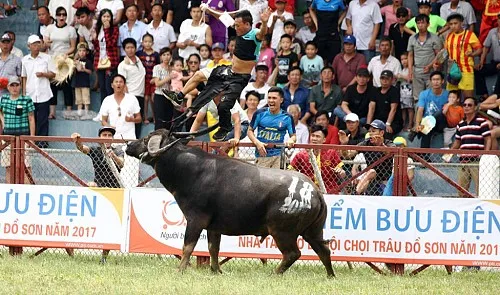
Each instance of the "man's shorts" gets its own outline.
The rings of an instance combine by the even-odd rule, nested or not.
[[[281,157],[279,156],[272,156],[270,157],[258,157],[256,160],[256,165],[261,167],[277,169],[280,169]]]
[[[453,85],[449,83],[447,83],[446,89],[450,91],[453,90],[474,90],[474,74],[473,72],[471,73],[462,73],[462,77],[458,85]]]
[[[1,151],[1,155],[0,162],[1,167],[9,167],[11,166],[10,157],[11,153],[10,149],[10,145]],[[27,143],[26,145],[25,143],[25,152],[24,159],[25,165],[26,167],[30,167],[31,159],[30,153],[26,150],[28,147]]]
[[[401,109],[407,109],[414,108],[415,102],[413,96],[409,97],[401,97],[400,102]]]

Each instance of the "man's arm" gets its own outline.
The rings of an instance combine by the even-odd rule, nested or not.
[[[26,96],[26,84],[27,78],[25,77],[21,77],[22,91],[22,95],[25,96]]]
[[[424,109],[423,107],[418,107],[417,112],[415,118],[415,128],[418,132],[419,130],[420,124],[423,117]]]
[[[262,41],[263,39],[264,41],[265,37],[268,32],[268,26],[267,26],[270,15],[270,9],[266,9],[262,14],[261,12],[261,23],[260,30],[256,35],[257,39]]]
[[[372,101],[369,104],[369,108],[367,116],[367,122],[365,123],[370,124],[373,120],[373,118],[376,106],[376,102]]]
[[[254,133],[254,131],[252,127],[249,127],[248,130],[247,135],[251,141],[256,147],[260,155],[260,156],[265,157],[267,154],[266,148],[267,144],[265,144],[259,141],[256,137]]]
[[[231,115],[234,122],[234,132],[233,143],[235,146],[238,145],[240,137],[241,137],[241,120],[240,116],[238,112],[235,113]]]
[[[81,137],[79,133],[74,133],[71,135],[71,139],[72,137],[74,143],[78,150],[85,154],[87,154],[90,152],[90,148],[87,146],[82,144],[80,137]]]
[[[189,132],[194,132],[198,131],[205,118],[206,114],[206,113],[199,111],[197,114],[195,119],[193,123]]]
[[[491,136],[487,136],[485,137],[484,138],[484,150],[486,151],[491,150],[492,139]]]
[[[30,136],[35,136],[36,130],[35,119],[34,112],[30,112],[28,115],[29,122]]]
[[[450,149],[457,149],[459,148],[461,144],[461,140],[457,139],[456,138]]]
[[[310,7],[309,8],[309,12],[314,24],[315,24],[315,27],[318,28],[318,22],[316,12],[316,8],[315,10],[312,6]]]
[[[350,114],[351,112],[348,106],[349,106],[349,103],[346,101],[342,101],[341,104],[341,108],[346,114]]]
[[[309,111],[312,115],[316,115],[317,111],[316,107],[316,103],[314,102],[310,102],[309,104],[310,106]]]
[[[174,13],[173,14],[173,10],[168,10],[167,15],[166,22],[171,25],[172,25]]]
[[[378,24],[375,24],[372,34],[369,44],[369,49],[371,50],[375,50],[376,48],[376,41],[381,24],[380,23],[376,23]]]
[[[414,59],[414,55],[413,51],[409,51],[408,54],[408,70],[409,80],[412,80],[413,76]]]
[[[108,122],[108,120],[109,116],[107,115],[102,115],[101,121],[101,125],[104,126],[109,126],[113,127],[115,126],[111,126]]]

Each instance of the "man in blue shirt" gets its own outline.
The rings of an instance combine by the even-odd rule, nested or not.
[[[408,139],[412,142],[415,136],[419,136],[421,139],[421,148],[429,148],[433,134],[437,132],[442,132],[446,125],[446,119],[442,112],[443,107],[448,101],[448,90],[443,89],[444,75],[441,71],[435,71],[430,74],[431,85],[431,89],[428,89],[421,92],[419,96],[419,100],[417,104],[416,123],[414,129],[409,133]],[[433,116],[436,120],[436,126],[426,135],[421,132],[423,128],[421,124],[422,119],[428,116]]]
[[[299,105],[301,110],[300,120],[307,125],[307,121],[311,116],[309,112],[309,104],[308,99],[309,93],[309,89],[302,86],[302,69],[297,66],[291,68],[288,72],[288,79],[289,83],[283,87],[284,99],[282,106],[281,106],[283,110],[287,110],[289,105],[295,104]]]
[[[264,108],[259,110],[254,114],[247,134],[249,138],[256,147],[256,164],[263,167],[280,169],[280,148],[267,147],[274,144],[281,144],[285,143],[286,147],[291,147],[296,141],[295,127],[291,116],[281,109],[281,105],[283,102],[283,92],[281,88],[277,87],[272,87],[268,92],[268,108]],[[289,134],[289,139],[284,143],[285,133]]]

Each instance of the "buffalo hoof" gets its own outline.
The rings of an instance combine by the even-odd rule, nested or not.
[[[214,268],[216,269],[212,268],[211,267],[211,272],[214,274],[222,274],[222,272],[220,268]]]
[[[107,259],[104,257],[102,257],[100,261],[100,264],[104,265],[107,264]]]

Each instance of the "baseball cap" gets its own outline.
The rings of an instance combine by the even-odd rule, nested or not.
[[[343,39],[343,43],[350,43],[356,45],[356,38],[352,35],[345,35]]]
[[[401,137],[396,137],[393,141],[393,143],[397,146],[402,146],[406,147],[407,146],[407,142],[405,138]]]
[[[393,72],[389,70],[385,70],[381,72],[380,76],[381,78],[384,77],[392,79],[394,76]]]
[[[359,121],[359,119],[358,115],[354,113],[349,113],[351,114],[347,114],[344,118],[344,121],[348,121],[355,122]]]
[[[9,34],[7,33],[6,33],[2,35],[1,39],[2,43],[4,41],[10,41],[12,40]]]
[[[365,67],[361,67],[357,70],[356,75],[358,76],[362,76],[369,77],[370,75],[370,74],[367,68]]]
[[[12,84],[20,84],[20,80],[19,77],[15,76],[13,76],[9,78],[8,82],[8,86],[10,86]]]
[[[417,5],[418,7],[422,5],[426,5],[430,7],[431,7],[431,1],[429,0],[417,0]]]
[[[288,19],[284,22],[284,26],[290,25],[294,25],[292,26],[297,27],[297,25],[294,19]]]
[[[39,36],[37,35],[30,35],[28,38],[28,42],[27,40],[28,45],[32,44],[36,42],[41,42],[41,40]]]
[[[109,126],[104,126],[99,129],[98,136],[100,136],[102,132],[107,131],[111,132],[113,136],[115,135],[116,131],[117,130],[113,127]]]
[[[264,63],[260,62],[262,63],[258,63],[255,68],[255,71],[263,70],[265,71],[269,71],[269,67]]]
[[[373,121],[372,122],[371,124],[367,124],[364,126],[368,129],[370,127],[371,127],[382,130],[386,131],[386,124],[380,120],[377,119]]]
[[[212,50],[216,49],[220,49],[225,50],[225,48],[224,44],[220,42],[217,42],[212,45]]]

